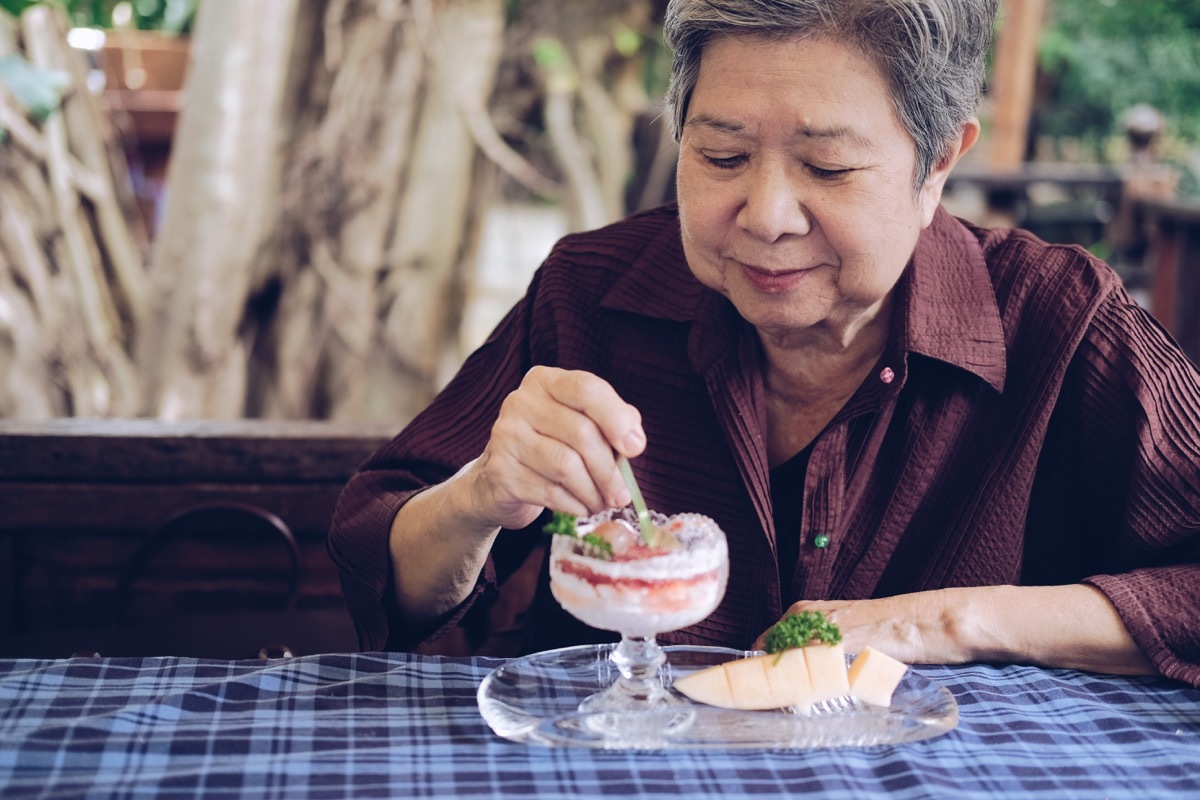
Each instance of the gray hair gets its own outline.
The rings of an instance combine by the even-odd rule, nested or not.
[[[915,188],[919,190],[934,167],[947,155],[950,142],[975,113],[984,88],[986,55],[990,46],[998,0],[669,0],[663,34],[675,57],[666,101],[672,113],[672,133],[679,141],[691,96],[698,79],[704,47],[714,37],[724,35],[758,35],[776,40],[796,37],[835,39],[856,47],[877,64],[889,85],[897,118],[914,140],[916,149]]]

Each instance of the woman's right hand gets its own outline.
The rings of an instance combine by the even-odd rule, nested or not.
[[[469,504],[481,517],[502,528],[517,529],[531,524],[546,507],[584,517],[631,501],[617,465],[617,454],[632,458],[643,451],[646,441],[638,410],[621,399],[611,385],[592,373],[539,366],[528,371],[519,388],[506,397],[483,453],[460,474],[469,492]]]

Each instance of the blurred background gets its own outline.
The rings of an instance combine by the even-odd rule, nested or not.
[[[674,148],[660,113],[670,61],[658,34],[666,0],[131,0],[0,1],[0,417],[41,420],[64,417],[404,421],[421,409],[516,299],[557,237],[672,199]],[[1077,243],[1111,261],[1132,291],[1197,359],[1200,343],[1200,0],[1003,0],[983,117],[984,139],[956,171],[944,202],[955,213],[981,223],[1025,226],[1048,240]]]

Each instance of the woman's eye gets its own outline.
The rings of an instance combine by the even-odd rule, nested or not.
[[[828,169],[809,164],[807,167],[811,174],[818,178],[824,179],[828,179],[840,177],[850,173],[852,169]]]
[[[717,156],[705,155],[704,157],[707,163],[719,169],[733,169],[743,164],[746,160],[746,156],[740,154],[731,156]]]

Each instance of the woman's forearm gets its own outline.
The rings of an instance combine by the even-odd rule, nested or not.
[[[475,515],[464,501],[463,481],[468,480],[469,465],[452,478],[415,496],[400,509],[393,521],[389,540],[393,593],[396,609],[406,622],[417,628],[433,624],[464,601],[476,585],[499,527]]]
[[[997,661],[1121,674],[1153,674],[1155,670],[1134,642],[1116,610],[1103,592],[1087,583],[1045,587],[1005,586],[947,590],[952,593],[946,598],[955,609],[951,616],[957,623],[950,632],[974,661]]]

